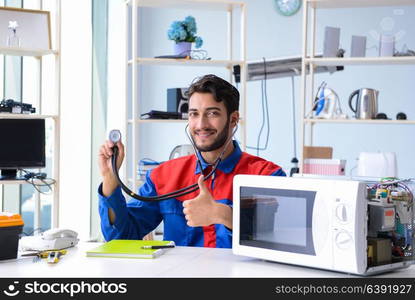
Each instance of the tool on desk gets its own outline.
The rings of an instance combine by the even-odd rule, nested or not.
[[[48,258],[48,263],[57,263],[62,255],[65,255],[67,252],[67,250],[50,250],[48,251],[40,251],[29,253],[25,253],[21,255],[23,257],[34,256],[33,261],[34,262],[38,262],[42,259]]]
[[[169,248],[173,248],[176,246],[174,245],[150,245],[146,246],[142,246],[141,249],[160,249]]]
[[[47,258],[47,262],[51,264],[55,264],[55,263],[59,262],[60,259],[62,255],[63,255],[67,252],[65,250],[64,254],[62,251],[50,251]]]

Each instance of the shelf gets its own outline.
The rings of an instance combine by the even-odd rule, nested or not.
[[[143,119],[136,119],[134,120],[130,119],[129,118],[128,123],[132,124],[135,120],[136,123],[186,123],[189,121],[186,119]]]
[[[29,182],[25,180],[0,180],[0,185],[11,184],[32,184],[31,180],[30,182]],[[36,179],[32,181],[34,184],[41,185],[45,184],[44,182],[45,182],[53,187],[56,182],[52,181],[54,180],[49,179],[42,181],[38,179]]]
[[[47,49],[38,49],[18,48],[4,47],[0,47],[0,54],[4,55],[21,56],[25,56],[40,57],[46,55],[52,54],[56,54],[59,52],[58,51]]]
[[[195,66],[212,66],[225,67],[229,68],[235,65],[244,65],[244,61],[234,60],[208,60],[186,59],[173,59],[165,58],[167,59],[157,58],[136,58],[136,63],[143,65],[172,65]],[[132,64],[132,60],[129,60],[128,63],[130,65]]]
[[[358,8],[367,7],[371,7],[394,6],[411,6],[415,5],[415,0],[307,0],[310,4],[311,7],[316,8],[349,8],[360,7]]]
[[[243,6],[244,4],[243,2],[216,0],[156,0],[136,0],[136,5],[140,7],[169,8],[205,10],[213,10],[226,11],[234,7]]]
[[[187,123],[188,121],[188,119],[143,119],[139,119],[131,120],[133,119],[128,119],[128,123],[131,124],[135,121],[137,123]],[[244,122],[241,118],[238,123],[243,124]]]
[[[46,115],[28,114],[16,114],[4,113],[0,113],[0,119],[46,119],[50,118],[54,119],[58,119],[60,117],[57,115]]]
[[[306,58],[304,62],[313,64],[317,66],[333,66],[354,65],[391,65],[398,64],[396,65],[405,64],[415,64],[415,56],[401,56],[399,57],[365,57],[343,58]]]
[[[306,123],[315,124],[319,123],[324,124],[324,123],[328,124],[339,123],[346,124],[344,123],[355,124],[374,124],[395,125],[414,125],[415,121],[413,120],[382,120],[372,119],[368,120],[346,119],[304,119],[305,124]]]

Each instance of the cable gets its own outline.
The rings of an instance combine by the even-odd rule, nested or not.
[[[293,131],[293,157],[291,161],[292,164],[293,162],[293,166],[290,171],[290,177],[292,177],[294,173],[299,173],[300,170],[298,166],[298,159],[296,155],[297,154],[296,137],[296,127],[295,110],[296,112],[295,105],[295,87],[294,76],[291,76],[292,96],[292,111]]]
[[[257,146],[255,147],[250,146],[246,146],[246,148],[254,150],[257,150],[257,156],[259,156],[259,151],[261,150],[262,151],[267,149],[268,147],[269,138],[270,132],[269,111],[268,107],[267,86],[267,75],[266,60],[267,59],[263,58],[264,74],[264,80],[261,81],[261,93],[262,115],[262,122],[261,126],[260,131],[257,138]],[[265,145],[262,147],[259,146],[262,133],[265,123],[267,126],[267,131]]]
[[[259,133],[258,132],[257,142],[257,146],[256,148],[257,152],[257,156],[259,156],[259,146],[262,133],[266,121],[265,116],[265,106],[264,87],[264,80],[262,80],[261,83],[261,92],[262,96],[261,98],[262,116],[262,122]]]
[[[294,156],[295,158],[297,153],[296,138],[296,128],[295,111],[296,111],[295,106],[295,91],[294,80],[294,76],[291,77],[292,93],[292,112],[293,130],[293,146]]]
[[[24,177],[26,182],[32,185],[36,191],[42,194],[46,195],[50,195],[52,191],[52,185],[56,183],[56,180],[55,180],[51,178],[47,178],[45,173],[38,172],[38,173],[29,172],[29,171],[23,169],[19,169],[19,171],[21,171],[25,173]],[[48,192],[42,192],[40,188],[47,186],[49,190]],[[39,180],[43,184],[36,183],[35,180]],[[46,181],[50,181],[49,183]]]
[[[30,236],[36,232],[36,231],[40,231],[43,232],[43,230],[40,226],[39,228],[37,228],[33,230],[28,233],[27,233],[23,231],[22,230],[22,234],[26,236]]]

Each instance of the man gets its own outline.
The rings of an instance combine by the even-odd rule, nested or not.
[[[198,182],[200,189],[185,196],[158,202],[143,202],[133,199],[126,203],[111,168],[112,143],[108,140],[101,148],[99,154],[99,164],[103,181],[99,189],[99,208],[102,232],[106,240],[117,239],[141,239],[164,221],[164,240],[174,240],[176,245],[232,248],[232,185],[234,174],[248,174],[286,176],[284,172],[279,166],[258,157],[242,152],[237,143],[231,140],[239,119],[239,93],[236,88],[226,81],[214,75],[205,75],[189,87],[189,131],[192,139],[198,150],[203,171],[202,173],[194,154],[165,162],[147,174],[145,182],[138,192],[143,196],[154,196],[169,193]],[[209,174],[213,165],[223,151],[223,158],[213,176],[204,181],[203,175]],[[119,155],[116,167],[121,167],[124,155],[124,146],[119,142]]]

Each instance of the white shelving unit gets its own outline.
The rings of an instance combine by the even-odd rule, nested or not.
[[[58,227],[59,222],[58,218],[59,214],[59,187],[60,183],[59,178],[60,136],[60,66],[61,62],[60,53],[60,23],[61,9],[60,0],[56,0],[55,10],[51,13],[54,13],[55,22],[50,24],[55,27],[55,49],[38,49],[12,48],[0,47],[0,55],[34,57],[42,67],[42,58],[47,55],[54,55],[54,86],[53,86],[56,111],[52,114],[44,115],[42,107],[42,80],[38,80],[39,84],[38,95],[32,95],[39,100],[39,107],[36,107],[37,112],[34,114],[18,114],[0,113],[0,119],[52,119],[54,126],[53,141],[53,165],[52,174],[47,174],[55,180],[52,191],[53,195],[53,199],[51,211],[51,227]],[[34,224],[33,228],[41,228],[41,198],[39,192],[35,192],[34,215]],[[1,180],[0,185],[15,184],[28,184],[25,180]],[[46,71],[40,66],[39,78],[42,78],[42,72]],[[34,180],[35,183],[41,182],[38,180]],[[47,184],[53,182],[46,180]]]
[[[300,162],[300,172],[302,172],[304,158],[302,150],[304,146],[313,146],[313,127],[317,124],[352,124],[375,125],[379,124],[390,125],[415,125],[415,120],[368,120],[346,119],[314,119],[306,118],[306,114],[311,110],[313,105],[314,85],[314,68],[320,66],[366,65],[375,67],[389,65],[410,65],[415,64],[415,57],[411,56],[403,57],[370,57],[316,58],[316,9],[323,9],[359,8],[370,7],[393,6],[415,6],[415,0],[304,0],[303,19],[303,40],[302,63],[301,86],[301,115],[300,138],[300,147],[301,151]],[[306,74],[307,67],[309,67],[310,73]]]
[[[238,64],[241,68],[240,94],[241,120],[245,121],[240,123],[239,130],[241,134],[241,142],[244,149],[246,148],[246,41],[246,7],[245,3],[241,2],[222,0],[132,0],[126,2],[127,6],[127,16],[129,8],[132,10],[131,29],[131,59],[128,59],[128,45],[127,48],[127,69],[131,67],[131,75],[127,74],[127,84],[129,81],[129,76],[131,76],[131,90],[130,99],[127,92],[126,106],[128,107],[128,103],[132,103],[132,112],[133,120],[126,114],[126,128],[131,128],[132,140],[126,140],[126,148],[132,150],[132,161],[128,161],[128,154],[126,158],[127,164],[133,166],[132,172],[133,178],[129,177],[126,169],[125,178],[130,184],[133,190],[137,190],[139,183],[137,179],[137,171],[139,151],[137,144],[140,133],[141,125],[148,123],[159,123],[163,124],[180,123],[186,124],[187,120],[143,120],[137,117],[141,115],[140,108],[141,102],[137,79],[137,69],[141,66],[146,65],[163,66],[218,67],[223,67],[229,69],[229,76],[228,81],[233,83],[233,72],[232,67]],[[142,57],[137,56],[137,47],[138,31],[139,33],[137,9],[141,7],[185,9],[208,11],[221,11],[226,12],[227,20],[227,59],[223,60],[169,59]],[[240,26],[239,31],[240,35],[239,44],[240,42],[239,58],[235,60],[233,53],[234,48],[233,35],[235,31],[233,20],[237,8],[240,15]],[[128,23],[127,25],[127,44],[128,42]]]

